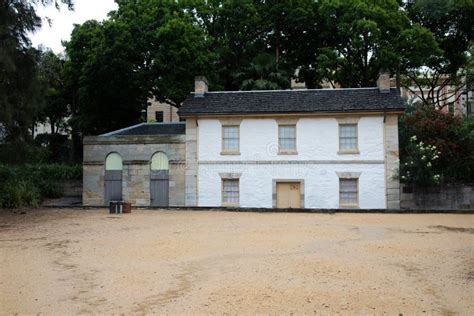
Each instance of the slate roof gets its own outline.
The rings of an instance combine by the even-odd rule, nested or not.
[[[180,123],[143,123],[104,134],[99,136],[123,136],[127,135],[132,136],[139,136],[162,135],[185,134],[185,123],[178,122]]]
[[[381,93],[378,88],[356,88],[352,89],[324,89],[261,91],[215,92],[205,93],[203,97],[195,97],[193,93],[188,96],[178,111],[178,115],[229,114],[254,114],[277,113],[300,113],[323,112],[365,112],[391,110],[396,111],[405,109],[405,105],[397,89],[393,88],[388,93]]]

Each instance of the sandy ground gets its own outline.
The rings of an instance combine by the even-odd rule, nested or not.
[[[119,216],[107,214],[106,210],[52,210],[38,209],[25,212],[0,210],[0,313],[44,313],[48,314],[109,313],[141,314],[155,313],[253,314],[257,313],[380,314],[474,314],[474,215],[299,214],[165,211],[136,211],[132,214]]]

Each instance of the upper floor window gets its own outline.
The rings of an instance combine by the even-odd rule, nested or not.
[[[239,126],[237,125],[224,125],[222,128],[222,153],[227,154],[231,153],[229,154],[235,153],[233,154],[238,154],[239,150]]]
[[[339,124],[339,153],[358,153],[358,137],[357,124]]]
[[[156,111],[155,114],[155,118],[156,122],[163,122],[164,118],[163,111]]]
[[[278,129],[279,145],[279,153],[284,154],[292,153],[296,153],[296,125],[279,125]]]

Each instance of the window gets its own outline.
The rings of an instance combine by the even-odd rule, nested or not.
[[[117,153],[113,152],[106,157],[105,165],[105,169],[108,170],[121,170],[123,169],[123,165],[121,156]]]
[[[343,206],[354,206],[358,204],[358,179],[351,179],[341,178],[339,181],[339,187],[340,205]]]
[[[282,153],[292,153],[296,152],[296,125],[279,125],[279,152]]]
[[[225,153],[238,153],[239,151],[239,126],[223,126],[222,131],[222,152]]]
[[[339,127],[339,151],[341,152],[345,152],[354,153],[358,152],[357,126],[357,124],[340,124]]]
[[[222,179],[222,204],[225,205],[238,205],[239,203],[239,179]]]
[[[156,122],[163,122],[163,111],[156,111],[155,114],[155,118]]]
[[[151,170],[155,171],[168,170],[169,170],[169,162],[168,158],[166,154],[162,152],[157,152],[152,156],[151,163]]]

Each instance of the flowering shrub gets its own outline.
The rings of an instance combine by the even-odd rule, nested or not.
[[[447,183],[472,183],[474,179],[474,122],[442,111],[426,107],[418,108],[408,107],[406,113],[401,117],[399,126],[400,130],[400,180],[405,183],[422,184],[435,184],[440,182]],[[434,150],[438,152],[436,159],[430,160],[430,151]],[[419,170],[409,170],[412,168],[422,168]],[[433,180],[435,174],[439,179]],[[411,172],[406,175],[405,170]],[[420,159],[425,156],[424,160]]]
[[[418,141],[417,136],[412,136],[405,150],[406,154],[400,166],[400,180],[407,184],[428,185],[439,184],[441,179],[441,175],[435,171],[433,167],[440,157],[440,151],[438,151],[435,145],[427,145],[422,141]]]

